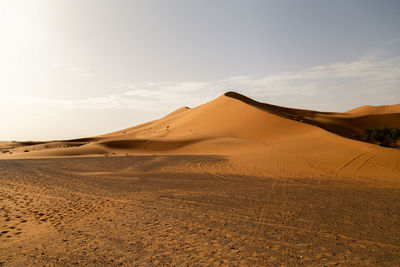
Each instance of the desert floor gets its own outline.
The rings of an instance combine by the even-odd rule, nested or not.
[[[227,158],[215,156],[128,156],[124,157],[106,157],[53,159],[0,160],[0,265],[8,266],[21,265],[84,265],[219,265],[320,266],[345,265],[368,266],[400,266],[400,184],[384,183],[330,178],[286,177],[279,175],[273,178],[240,176],[206,171],[216,166],[220,169],[229,162]],[[185,166],[174,168],[174,172],[162,170],[165,165]],[[194,171],[186,172],[190,166]]]

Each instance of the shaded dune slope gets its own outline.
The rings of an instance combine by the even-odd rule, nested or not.
[[[243,102],[275,115],[317,126],[321,128],[342,136],[358,140],[362,140],[363,129],[373,127],[378,127],[378,128],[386,126],[393,127],[400,127],[400,104],[388,106],[363,106],[344,113],[332,112],[322,112],[310,110],[288,108],[264,103],[259,102],[235,92],[228,92],[224,95]]]

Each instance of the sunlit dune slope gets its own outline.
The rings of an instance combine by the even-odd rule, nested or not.
[[[182,108],[158,120],[120,131],[100,136],[102,138],[132,139],[133,138],[174,138],[178,137],[199,136],[202,140],[205,137],[211,138],[220,137],[228,137],[258,140],[272,140],[286,138],[293,135],[299,135],[314,130],[314,127],[292,120],[284,119],[271,113],[262,111],[250,105],[241,102],[233,98],[224,95],[210,102],[192,109]]]

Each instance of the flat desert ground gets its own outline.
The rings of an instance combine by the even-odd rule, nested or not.
[[[389,148],[361,141],[364,128],[387,125],[400,127],[400,105],[384,106],[365,106],[343,113],[331,113],[285,108],[257,102],[235,93],[230,92],[208,103],[192,109],[184,107],[158,120],[108,134],[88,138],[42,142],[0,142],[0,266],[50,265],[197,266],[400,266],[400,150],[396,147]]]

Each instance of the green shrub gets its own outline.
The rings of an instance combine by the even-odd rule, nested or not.
[[[390,128],[385,126],[383,129],[374,128],[368,128],[364,130],[364,140],[373,143],[378,143],[383,146],[390,146],[394,144],[396,144],[397,141],[400,137],[400,129],[395,127]]]

